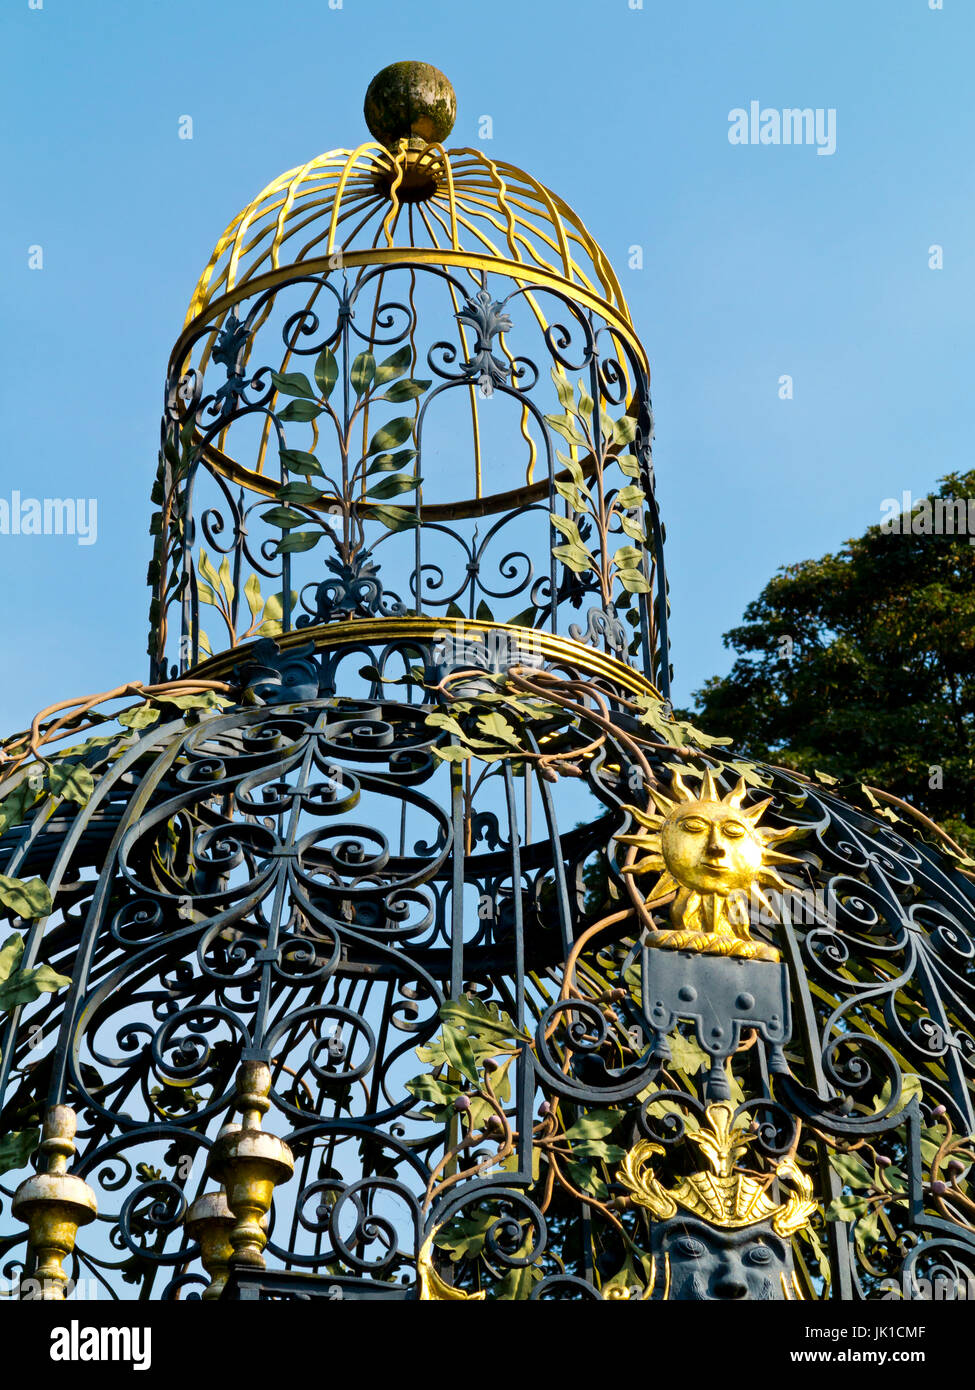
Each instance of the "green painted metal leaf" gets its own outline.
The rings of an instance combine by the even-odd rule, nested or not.
[[[372,460],[367,470],[367,476],[371,476],[377,473],[397,471],[407,465],[411,460],[417,456],[417,451],[413,449],[407,449],[392,453],[384,453],[377,456]]]
[[[619,1125],[623,1117],[620,1111],[613,1110],[594,1110],[581,1114],[565,1132],[566,1136],[572,1144],[595,1139],[601,1139]]]
[[[0,1138],[0,1173],[25,1167],[40,1140],[40,1128],[8,1133]]]
[[[147,702],[122,712],[118,717],[118,722],[124,726],[136,730],[148,727],[157,722],[162,714],[159,707]]]
[[[441,1019],[477,1035],[482,1038],[490,1038],[496,1041],[511,1043],[520,1036],[528,1038],[528,1033],[520,1033],[510,1016],[494,1003],[488,1003],[475,996],[463,995],[459,998],[445,1001],[439,1009]],[[511,1050],[521,1050],[515,1047]]]
[[[404,508],[384,506],[377,504],[372,507],[372,515],[390,531],[399,531],[412,528],[419,524],[417,515]]]
[[[0,949],[0,983],[6,981],[13,973],[17,971],[24,952],[24,939],[19,933],[14,933],[5,941]]]
[[[584,381],[580,378],[579,385],[579,413],[590,423],[594,410],[594,401]]]
[[[401,403],[405,401],[418,398],[428,389],[431,384],[429,380],[424,381],[413,379],[409,379],[396,383],[376,399],[393,403]]]
[[[629,416],[624,416],[614,424],[612,432],[612,443],[620,446],[629,444],[635,440],[637,433],[637,421]]]
[[[263,599],[261,594],[259,578],[256,574],[252,573],[244,584],[243,591],[252,619],[256,618],[263,608]]]
[[[270,374],[274,384],[280,393],[292,397],[298,397],[312,400],[316,399],[316,395],[306,375],[300,372],[288,373],[279,373],[273,370]]]
[[[595,569],[593,557],[583,545],[572,545],[553,547],[552,553],[554,557],[576,573],[581,573]]]
[[[373,437],[366,452],[366,457],[393,449],[411,436],[413,428],[413,421],[411,417],[396,417],[379,429]]]
[[[27,921],[47,916],[52,910],[52,900],[46,884],[38,877],[26,881],[0,874],[0,903]]]
[[[38,792],[32,787],[29,779],[26,777],[11,790],[0,804],[0,835],[23,822],[29,809],[38,798]]]
[[[571,444],[584,449],[589,449],[589,443],[584,435],[579,429],[572,416],[566,413],[562,415],[547,415],[543,418],[550,428]]]
[[[477,717],[477,728],[489,738],[494,739],[520,750],[522,749],[522,744],[511,724],[500,713],[492,712]]]
[[[550,516],[552,526],[572,543],[577,545],[582,546],[578,524],[574,519],[563,517],[553,512]]]
[[[62,799],[75,801],[80,805],[86,805],[94,790],[94,779],[88,768],[80,764],[55,763],[48,770],[48,788],[52,794]]]
[[[280,554],[305,551],[309,550],[319,543],[324,533],[320,531],[314,532],[292,532],[284,536],[276,548],[276,553]]]
[[[285,448],[280,450],[280,459],[285,468],[291,472],[297,472],[307,475],[322,475],[323,470],[319,461],[315,455],[307,451]]]
[[[367,496],[387,499],[403,493],[415,490],[422,480],[411,475],[395,474],[381,480],[368,489]]]
[[[270,525],[288,530],[301,525],[307,525],[308,521],[307,516],[285,507],[272,507],[268,511],[261,513],[262,518]]]
[[[627,509],[631,509],[641,504],[645,501],[645,494],[641,488],[633,483],[621,489],[617,496],[616,500],[619,505]]]
[[[313,401],[303,400],[294,400],[278,413],[278,419],[283,422],[292,422],[305,423],[316,419],[322,412],[322,407]]]
[[[616,575],[625,591],[632,593],[649,593],[652,587],[640,570],[634,569],[619,569]]]
[[[442,1030],[443,1049],[451,1066],[475,1086],[479,1085],[479,1080],[476,1060],[470,1040],[466,1035],[446,1023]]]
[[[315,379],[322,397],[326,400],[330,397],[338,375],[338,368],[336,360],[330,349],[325,347],[316,360],[314,371]]]
[[[400,349],[382,362],[376,369],[374,380],[377,387],[400,376],[409,369],[412,361],[412,352],[409,345]]]
[[[324,494],[320,489],[305,481],[296,480],[288,483],[278,489],[275,494],[278,500],[284,503],[298,503],[302,505],[311,505],[320,501],[324,498]]]
[[[376,363],[373,354],[365,352],[355,356],[350,372],[350,381],[357,397],[361,397],[371,386],[376,373]]]
[[[556,479],[554,485],[556,492],[568,502],[575,512],[584,514],[586,506],[585,499],[582,494],[582,490],[574,483],[566,483]]]
[[[561,369],[554,366],[551,370],[551,375],[563,411],[574,412],[575,406],[575,393],[572,384]]]
[[[275,632],[265,632],[268,628],[273,627],[279,629],[283,619],[283,592],[277,592],[267,599],[264,609],[264,622],[259,630],[262,634],[275,636]],[[293,609],[297,601],[297,591],[291,591],[291,608]]]

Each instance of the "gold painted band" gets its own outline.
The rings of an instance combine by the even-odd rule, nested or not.
[[[316,650],[365,643],[388,642],[412,638],[426,642],[441,636],[453,636],[461,624],[465,638],[476,638],[478,633],[501,632],[529,638],[532,649],[548,660],[567,665],[580,674],[609,680],[628,693],[663,698],[657,689],[643,674],[609,655],[570,639],[541,631],[497,622],[408,616],[397,618],[362,618],[309,626],[282,634],[274,639],[280,649],[286,651],[313,642]],[[215,678],[244,663],[255,643],[245,643],[211,657],[191,669],[194,677]]]

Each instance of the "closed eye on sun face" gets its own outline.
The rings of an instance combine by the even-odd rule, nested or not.
[[[722,829],[726,837],[735,839],[743,837],[747,833],[745,827],[740,822],[733,820],[728,820],[723,825]]]
[[[709,824],[702,817],[691,815],[682,818],[679,823],[681,829],[690,834],[698,834],[706,832]]]

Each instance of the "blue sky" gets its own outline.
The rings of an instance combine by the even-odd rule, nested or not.
[[[98,499],[98,543],[82,547],[70,536],[0,536],[0,589],[4,595],[0,729],[21,728],[39,706],[145,676],[147,528],[166,360],[196,279],[225,223],[272,177],[321,151],[365,139],[361,100],[372,73],[400,57],[424,58],[445,70],[459,93],[453,144],[476,144],[479,116],[493,117],[492,155],[527,167],[577,209],[615,262],[653,366],[658,492],[667,528],[677,702],[731,662],[720,639],[778,566],[827,552],[880,518],[883,498],[926,491],[945,472],[972,467],[971,424],[975,106],[970,99],[975,7],[970,0],[840,0],[642,0],[495,0],[489,7],[453,0],[346,0],[335,10],[326,0],[42,0],[2,1],[4,215],[0,229],[1,493]],[[755,99],[765,107],[835,107],[837,150],[825,158],[812,147],[732,146],[727,114]],[[178,140],[179,117],[193,115],[194,140]],[[28,269],[28,247],[43,246],[43,270]],[[929,269],[930,245],[943,246],[944,269]],[[779,399],[781,375],[793,376],[794,400]],[[643,270],[628,269],[628,249],[643,247]]]

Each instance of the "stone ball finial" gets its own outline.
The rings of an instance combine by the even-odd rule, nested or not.
[[[364,115],[368,128],[376,140],[392,151],[403,137],[408,140],[410,149],[421,149],[428,143],[442,142],[450,135],[456,116],[456,94],[448,78],[434,66],[420,61],[401,61],[385,67],[370,82],[364,101]]]

